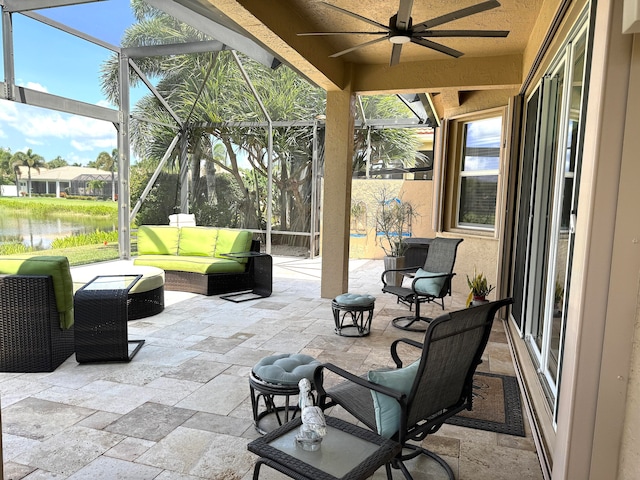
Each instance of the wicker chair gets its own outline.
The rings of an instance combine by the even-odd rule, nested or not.
[[[52,372],[74,352],[74,327],[62,329],[60,324],[61,316],[58,311],[52,277],[48,275],[18,274],[0,274],[0,372]]]
[[[415,315],[401,316],[393,319],[392,324],[398,328],[410,331],[425,331],[428,324],[432,319],[420,316],[420,304],[430,302],[439,303],[444,311],[444,297],[451,294],[451,280],[455,274],[453,270],[458,246],[464,239],[435,238],[430,243],[424,266],[420,269],[410,267],[402,269],[386,270],[382,273],[383,292],[396,295],[398,302],[408,305],[410,309],[415,303]],[[387,284],[386,277],[388,272],[400,272],[414,279],[409,286],[395,286]]]
[[[318,402],[323,410],[338,404],[365,425],[385,437],[391,438],[403,445],[403,450],[387,468],[387,477],[391,478],[391,467],[400,469],[407,479],[413,479],[403,462],[423,454],[438,462],[453,480],[454,474],[443,459],[419,445],[426,435],[436,432],[448,418],[466,409],[471,411],[473,396],[473,377],[488,341],[495,314],[499,309],[512,303],[512,299],[509,298],[442,315],[431,322],[425,335],[423,344],[409,339],[398,339],[392,343],[390,352],[397,369],[368,372],[368,379],[354,375],[332,364],[325,364],[315,370],[314,381],[318,394]],[[401,343],[418,349],[419,359],[404,368],[397,349]],[[325,390],[324,385],[336,384],[334,373],[347,380]]]

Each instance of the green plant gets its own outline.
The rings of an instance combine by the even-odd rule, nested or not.
[[[493,291],[495,287],[489,284],[485,276],[482,272],[478,273],[476,272],[475,267],[472,279],[467,274],[467,283],[470,289],[469,295],[467,299],[467,307],[470,305],[472,300],[476,297],[484,298],[492,291]]]
[[[383,187],[375,196],[378,207],[375,218],[376,228],[376,243],[379,244],[387,256],[397,257],[403,255],[406,249],[406,245],[403,241],[404,236],[411,234],[411,228],[412,220],[417,217],[416,210],[410,202],[404,201],[400,198],[391,195],[389,191]]]

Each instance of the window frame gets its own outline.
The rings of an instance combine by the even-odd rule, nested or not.
[[[489,236],[497,239],[502,216],[500,206],[503,201],[503,191],[502,186],[506,147],[507,107],[503,106],[471,113],[451,118],[448,137],[447,161],[446,174],[448,176],[446,199],[444,230],[457,233],[465,233],[480,236]],[[466,143],[465,129],[467,124],[497,117],[501,119],[501,130],[500,150],[497,169],[463,172],[462,168]],[[487,226],[459,223],[459,217],[463,178],[471,178],[480,176],[497,176],[497,184],[494,221],[493,225]]]

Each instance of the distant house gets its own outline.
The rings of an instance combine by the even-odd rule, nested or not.
[[[63,191],[68,195],[76,195],[106,197],[112,198],[112,183],[111,172],[88,167],[66,166],[52,169],[41,168],[39,172],[31,168],[31,194],[54,194],[58,198]],[[27,166],[20,166],[19,184],[20,192],[28,193],[28,170]],[[117,172],[115,177],[115,186],[117,195]],[[100,181],[99,185],[93,181]]]

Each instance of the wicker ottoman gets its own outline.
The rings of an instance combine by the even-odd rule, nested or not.
[[[297,404],[290,405],[290,396],[299,394],[298,382],[303,378],[307,378],[313,384],[313,375],[315,370],[321,363],[311,356],[302,354],[281,354],[265,357],[260,360],[252,369],[249,380],[253,416],[255,428],[260,434],[264,434],[282,425],[295,417],[298,408]],[[277,406],[275,402],[275,396],[284,396],[284,405]],[[261,397],[265,408],[261,411],[260,401]],[[267,426],[268,420],[274,419],[271,423]],[[285,413],[282,418],[280,412]]]
[[[90,281],[98,275],[142,275],[142,277],[128,293],[128,320],[134,320],[158,314],[164,310],[164,283],[165,275],[164,270],[155,267],[145,266],[123,265],[117,262],[83,267],[77,267],[71,270],[74,286],[74,291]]]
[[[360,337],[369,335],[375,302],[375,297],[367,294],[356,294],[346,293],[336,297],[332,302],[332,308],[335,325],[335,333],[342,336]]]

